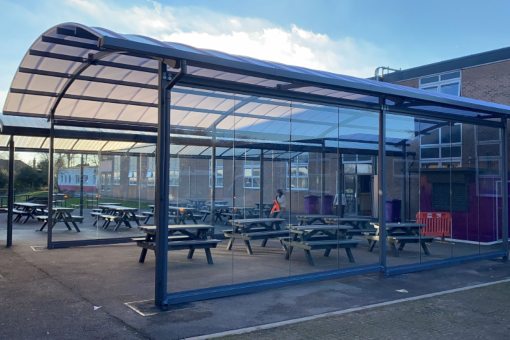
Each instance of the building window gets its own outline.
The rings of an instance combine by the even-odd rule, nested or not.
[[[155,186],[155,157],[148,157],[147,160],[147,173],[146,171],[147,185],[150,186]]]
[[[130,156],[132,157],[129,157],[129,169],[128,174],[129,184],[130,186],[135,185],[137,185],[138,179],[137,177],[138,171],[137,172],[138,166],[138,157],[134,156]]]
[[[440,168],[461,167],[462,146],[462,124],[455,124],[451,126],[445,126],[430,131],[425,134],[421,135],[420,156],[422,168]]]
[[[455,72],[450,72],[436,75],[428,76],[420,78],[420,89],[448,94],[458,96],[460,96],[460,86],[461,82],[460,75],[460,71],[453,71]]]
[[[252,161],[246,160],[244,163],[244,188],[253,189],[259,189],[260,187],[260,163],[257,161]]]
[[[175,187],[179,186],[180,166],[180,162],[179,158],[170,157],[170,171],[169,175],[170,179],[170,186],[175,186]]]
[[[120,185],[120,171],[121,159],[119,155],[115,155],[117,156],[113,156],[113,185]]]
[[[291,190],[308,190],[309,186],[309,158],[308,153],[304,153],[297,156],[292,160],[291,165]],[[286,183],[289,183],[288,178],[288,170],[287,172],[287,179]]]
[[[216,182],[215,187],[217,188],[221,188],[223,187],[224,179],[224,169],[223,160],[221,159],[216,159]],[[209,163],[210,168],[209,175],[209,187],[213,186],[212,185],[212,159]]]
[[[477,152],[478,160],[477,169],[479,176],[477,191],[477,195],[488,197],[500,197],[501,193],[501,181],[500,172],[501,174],[500,162],[502,151],[501,146],[502,134],[500,129],[491,127],[481,126],[476,126]]]

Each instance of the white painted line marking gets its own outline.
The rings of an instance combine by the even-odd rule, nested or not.
[[[355,312],[406,302],[413,301],[460,292],[493,285],[510,282],[510,277],[502,280],[485,283],[448,290],[432,293],[390,301],[342,310],[324,313],[311,316],[277,322],[244,328],[205,335],[187,338],[184,340],[198,340],[209,339],[227,336],[244,334],[260,330],[264,330],[313,320],[326,317],[342,315]]]
[[[35,252],[40,252],[45,250],[46,248],[43,246],[30,246],[31,249]]]
[[[136,301],[128,302],[124,303],[127,307],[131,309],[140,315],[145,317],[150,316],[156,315],[162,312],[145,313],[141,311],[136,307],[132,304],[134,304],[143,302],[154,301],[149,299],[147,300]]]

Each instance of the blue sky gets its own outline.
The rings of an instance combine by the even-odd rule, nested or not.
[[[510,1],[488,0],[484,1],[436,0],[419,1],[391,0],[334,0],[294,1],[287,0],[215,1],[184,0],[166,1],[132,0],[128,1],[84,0],[0,1],[0,30],[1,34],[0,73],[0,105],[2,105],[15,71],[31,43],[46,29],[61,22],[74,21],[88,25],[106,27],[121,33],[135,33],[149,35],[162,40],[173,40],[200,47],[217,49],[236,54],[241,54],[340,73],[366,77],[371,76],[376,66],[390,66],[394,68],[407,68],[475,53],[509,46],[510,30],[508,24],[510,13]]]

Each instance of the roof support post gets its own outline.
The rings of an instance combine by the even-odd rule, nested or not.
[[[325,210],[324,212],[325,207],[324,203],[325,197],[326,185],[325,181],[326,175],[326,168],[325,170],[326,164],[326,160],[325,143],[323,142],[321,154],[321,199],[320,214],[325,214]]]
[[[507,119],[502,117],[501,122],[503,126],[501,130],[502,138],[502,143],[501,148],[502,158],[500,164],[501,169],[502,189],[501,188],[502,196],[502,240],[504,249],[506,253],[505,260],[508,260],[509,244],[508,236],[509,232],[508,190],[508,152],[507,129]]]
[[[386,164],[385,131],[386,119],[385,112],[386,110],[385,99],[380,99],[379,122],[379,139],[378,162],[378,199],[379,235],[380,264],[385,272],[386,268],[386,251],[387,245],[386,240],[387,236],[385,204],[386,200],[386,176],[385,172]]]
[[[185,61],[181,61],[181,70],[176,76],[172,78],[165,60],[159,60],[158,75],[158,132],[156,150],[157,167],[156,176],[155,219],[156,228],[155,249],[156,260],[155,277],[155,305],[165,310],[168,306],[167,276],[168,264],[168,238],[169,190],[170,180],[169,176],[170,168],[170,105],[171,103],[170,90],[186,72],[186,65]]]
[[[14,149],[15,145],[14,140],[14,136],[11,135],[9,143],[9,148],[8,179],[8,200],[7,204],[8,208],[7,215],[7,234],[6,247],[11,247],[12,245],[13,216],[14,200]]]
[[[214,127],[213,130],[212,143],[211,166],[211,172],[212,170],[211,177],[212,181],[211,186],[211,202],[210,209],[211,225],[214,225],[215,219],[216,218],[215,213],[216,190],[216,175],[217,177],[216,168],[217,167],[216,160],[217,162],[216,153],[216,130]]]
[[[52,240],[53,218],[53,214],[54,174],[54,137],[55,133],[54,126],[54,111],[52,110],[50,114],[50,134],[49,138],[48,161],[48,209],[47,232],[47,248],[50,249],[52,248]]]
[[[81,153],[80,164],[80,216],[83,216],[84,196],[84,155],[85,154]]]
[[[264,151],[262,148],[260,151],[260,171],[259,176],[260,174],[259,187],[259,218],[263,218],[264,216],[264,206],[263,202],[264,192]]]
[[[408,211],[408,201],[409,203],[408,197],[409,197],[407,193],[408,191],[407,185],[408,181],[408,171],[409,173],[407,158],[407,143],[404,141],[402,145],[402,150],[404,163],[404,167],[403,169],[404,173],[402,177],[402,204],[401,217],[401,221],[405,221],[409,220]]]

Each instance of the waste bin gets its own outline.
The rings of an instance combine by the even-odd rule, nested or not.
[[[333,206],[334,196],[332,195],[324,195],[321,203],[322,203],[321,209],[322,213],[322,214],[326,214],[329,215],[333,214]]]
[[[385,208],[386,210],[386,222],[401,222],[401,200],[397,199],[394,199],[386,202]]]
[[[401,200],[397,199],[393,199],[392,202],[392,218],[393,216],[392,222],[401,222]]]
[[[386,201],[385,206],[386,222],[393,222],[393,202],[391,201]]]
[[[318,214],[319,212],[319,196],[312,195],[308,195],[304,197],[304,209],[306,214]]]

